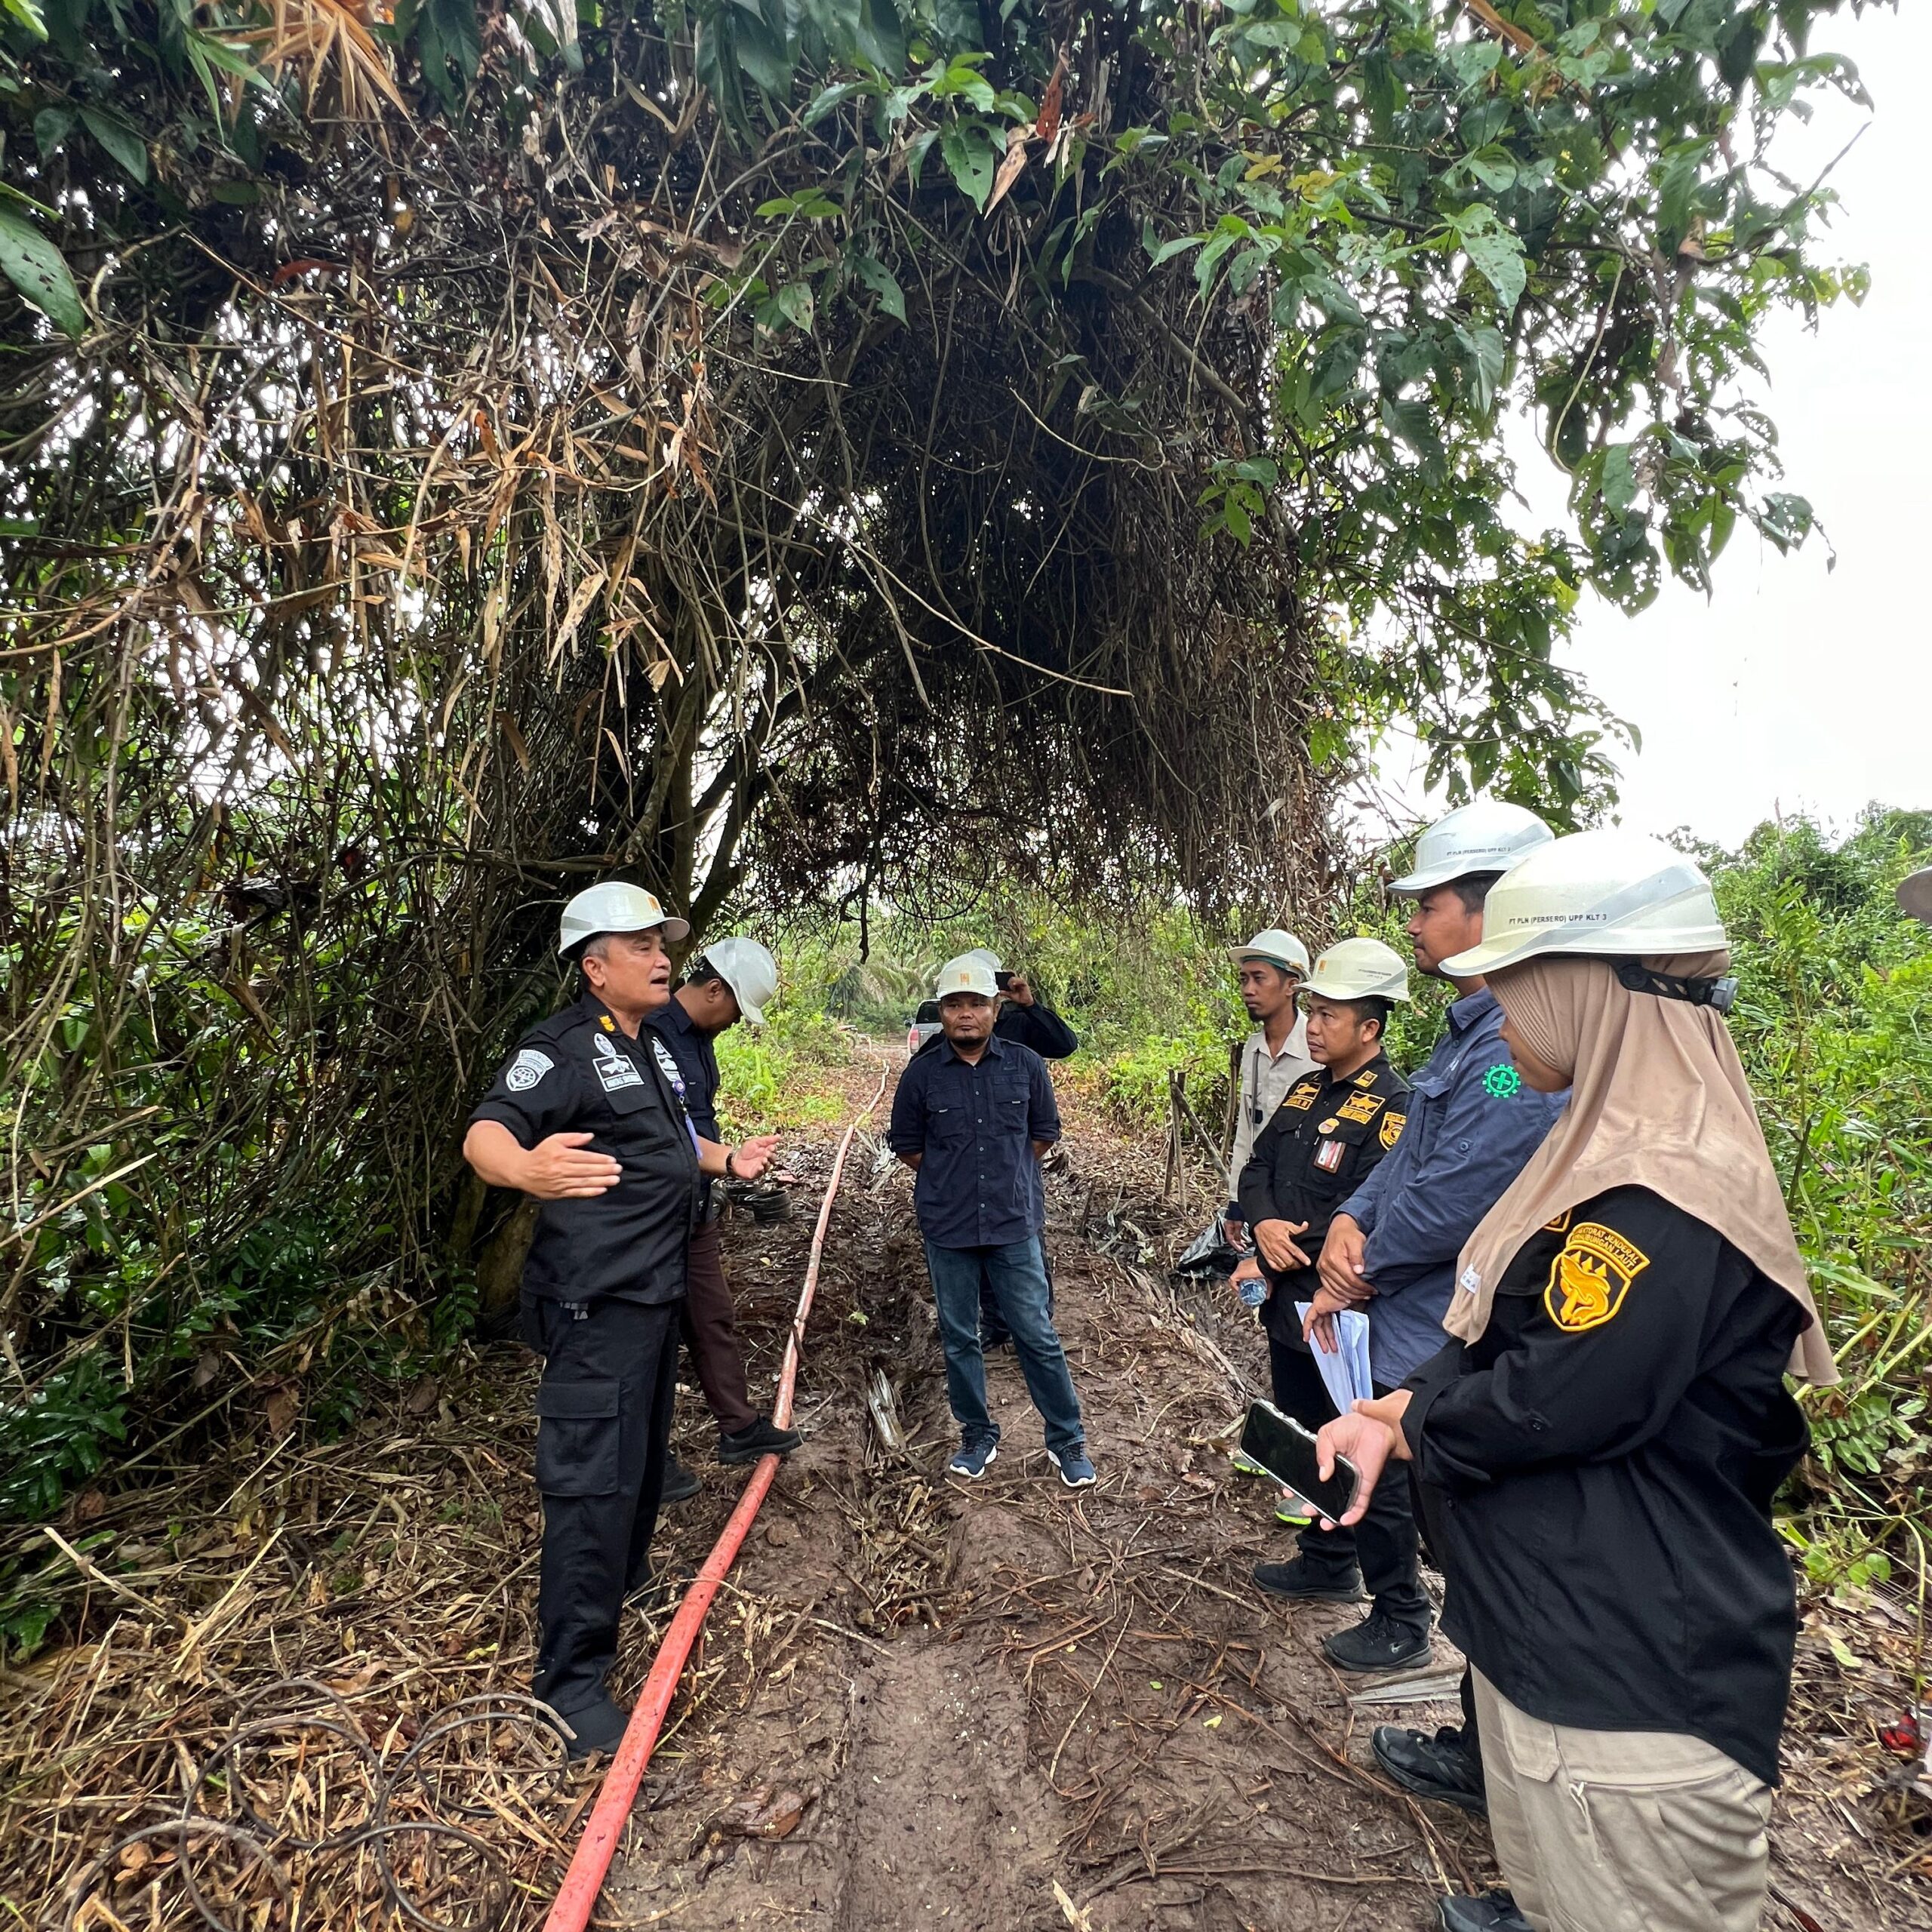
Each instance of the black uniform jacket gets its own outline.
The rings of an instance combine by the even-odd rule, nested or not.
[[[501,1122],[527,1149],[556,1132],[589,1132],[586,1150],[611,1155],[623,1171],[617,1184],[598,1197],[544,1201],[522,1277],[525,1291],[567,1303],[585,1303],[605,1294],[651,1304],[678,1300],[685,1291],[685,1248],[697,1219],[699,1174],[695,1143],[685,1111],[657,1056],[669,1051],[648,1026],[632,1041],[599,1001],[587,993],[577,1004],[529,1029],[470,1118]]]
[[[1474,1345],[1451,1344],[1416,1374],[1404,1426],[1447,1589],[1443,1628],[1507,1700],[1543,1721],[1585,1729],[1688,1734],[1713,1745],[1768,1784],[1775,1783],[1796,1628],[1793,1576],[1769,1515],[1774,1494],[1804,1451],[1807,1428],[1782,1374],[1803,1317],[1792,1299],[1712,1229],[1647,1189],[1614,1189],[1568,1212],[1524,1245],[1500,1282],[1487,1330]]]
[[[1312,1260],[1318,1254],[1334,1217],[1402,1134],[1407,1085],[1380,1052],[1367,1065],[1340,1081],[1320,1067],[1291,1086],[1277,1110],[1256,1139],[1252,1156],[1240,1176],[1238,1200],[1250,1226],[1273,1218],[1307,1223],[1306,1232],[1294,1237],[1297,1246]],[[1271,1338],[1297,1348],[1305,1348],[1294,1302],[1312,1300],[1319,1282],[1315,1268],[1278,1273],[1262,1262],[1271,1291],[1261,1319]]]
[[[1036,1000],[1032,1006],[1022,1006],[1009,1000],[1004,1002],[994,1026],[998,1037],[1026,1047],[1046,1060],[1069,1057],[1078,1049],[1078,1040],[1076,1033],[1057,1012]]]

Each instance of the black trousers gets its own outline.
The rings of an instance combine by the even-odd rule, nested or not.
[[[1420,1577],[1418,1534],[1405,1466],[1392,1463],[1375,1490],[1363,1520],[1352,1528],[1325,1531],[1315,1524],[1300,1534],[1300,1551],[1312,1569],[1345,1574],[1357,1565],[1378,1610],[1403,1623],[1426,1629],[1430,1620],[1430,1605]],[[1312,1431],[1338,1415],[1312,1354],[1269,1336],[1270,1367],[1275,1405]]]
[[[537,1393],[537,1481],[544,1515],[538,1604],[539,1652],[533,1694],[567,1718],[603,1696],[605,1676],[614,1660],[621,1608],[628,1591],[643,1581],[666,1467],[675,1392],[680,1303],[647,1306],[603,1297],[587,1305],[580,1316],[565,1304],[526,1294],[521,1303],[525,1340],[546,1357]]]

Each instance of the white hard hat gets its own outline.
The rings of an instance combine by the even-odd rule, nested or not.
[[[1915,871],[1900,883],[1895,892],[1900,909],[1914,918],[1932,924],[1932,866]]]
[[[1443,974],[1454,978],[1477,977],[1535,957],[1558,955],[1626,958],[1706,952],[1725,949],[1728,943],[1708,878],[1689,859],[1658,839],[1623,829],[1605,828],[1555,839],[1518,863],[1490,890],[1484,910],[1484,937],[1475,947],[1440,962]]]
[[[1306,977],[1311,961],[1306,945],[1294,935],[1281,928],[1269,928],[1259,932],[1245,945],[1227,948],[1228,954],[1238,964],[1254,958]]]
[[[951,993],[973,993],[992,999],[998,998],[998,989],[992,968],[986,962],[992,956],[983,949],[960,955],[946,963],[940,970],[935,984],[935,998],[941,1000]]]
[[[1316,959],[1303,992],[1341,1001],[1373,997],[1397,1001],[1410,1000],[1408,965],[1385,943],[1366,936],[1345,939],[1327,948]]]
[[[1416,896],[1470,874],[1504,872],[1529,851],[1551,841],[1555,835],[1541,819],[1523,808],[1504,801],[1483,798],[1452,811],[1426,829],[1418,840],[1412,872],[1391,882],[1391,892]]]
[[[666,915],[657,897],[638,886],[617,881],[605,881],[578,893],[566,905],[561,918],[559,952],[568,955],[587,940],[603,934],[626,933],[660,927],[670,942],[686,939],[691,930],[687,921]]]
[[[734,996],[743,1019],[755,1026],[764,1023],[764,1006],[776,996],[779,984],[777,964],[773,954],[761,943],[749,937],[733,936],[708,943],[698,957],[722,978]]]
[[[973,949],[959,956],[961,959],[983,964],[988,971],[996,975],[1001,969],[1001,961],[998,955],[990,949],[983,947]]]

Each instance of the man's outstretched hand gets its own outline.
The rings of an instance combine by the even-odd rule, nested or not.
[[[763,1175],[775,1157],[780,1137],[777,1133],[752,1137],[736,1145],[731,1164],[736,1177],[754,1181]]]
[[[586,1151],[593,1137],[589,1132],[566,1132],[549,1135],[524,1155],[521,1174],[514,1183],[525,1192],[544,1200],[595,1198],[605,1193],[622,1178],[620,1163],[608,1154]]]

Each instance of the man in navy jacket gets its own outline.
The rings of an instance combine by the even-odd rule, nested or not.
[[[1377,1388],[1398,1386],[1445,1344],[1442,1322],[1453,1294],[1455,1262],[1467,1238],[1540,1145],[1568,1096],[1540,1094],[1524,1084],[1501,1037],[1502,1008],[1480,980],[1450,980],[1457,992],[1444,1032],[1426,1064],[1411,1076],[1407,1124],[1398,1142],[1335,1216],[1318,1261],[1321,1284],[1309,1318],[1353,1306],[1368,1314],[1372,1377]],[[1441,978],[1440,962],[1480,940],[1487,890],[1518,858],[1554,836],[1540,819],[1520,807],[1485,799],[1451,813],[1422,835],[1413,872],[1392,882],[1390,890],[1416,902],[1407,928],[1420,971]],[[1398,1726],[1379,1727],[1371,1742],[1381,1766],[1408,1789],[1478,1811],[1485,1807],[1469,1685],[1465,1678],[1466,1730],[1445,1728],[1433,1737]]]

